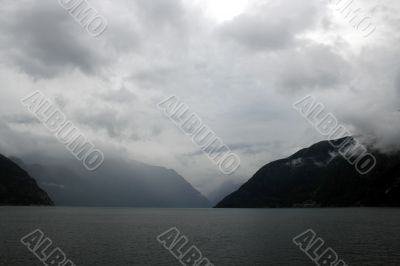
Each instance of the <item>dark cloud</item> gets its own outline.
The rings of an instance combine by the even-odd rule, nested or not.
[[[9,63],[14,64],[23,71],[36,78],[50,78],[76,68],[88,74],[94,74],[100,66],[106,62],[106,54],[101,54],[94,43],[87,34],[62,7],[58,5],[57,1],[43,0],[45,1],[23,1],[23,4],[18,4],[13,1],[6,1],[2,3],[0,32],[4,41],[0,44],[2,48],[2,52]]]

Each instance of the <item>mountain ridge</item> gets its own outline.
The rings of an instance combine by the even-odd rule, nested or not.
[[[174,170],[159,166],[155,166],[135,161],[130,161],[126,159],[108,158],[100,168],[93,172],[89,172],[81,167],[78,162],[70,161],[60,164],[26,163],[25,159],[21,160],[24,166],[38,181],[48,192],[58,206],[112,207],[146,207],[153,208],[157,207],[162,208],[195,208],[212,207],[211,203],[183,177]]]
[[[22,168],[17,165],[14,161],[0,154],[0,205],[5,206],[28,206],[32,205],[39,206],[50,206],[54,205],[52,200],[44,190],[40,188],[34,178],[32,178],[30,174]]]
[[[370,152],[377,158],[377,163],[374,169],[367,174],[361,175],[355,168],[338,153],[338,148],[334,147],[329,141],[322,141],[301,150],[286,158],[271,162],[260,169],[243,185],[236,191],[227,196],[214,207],[219,208],[268,208],[291,207],[340,207],[363,206],[400,206],[400,153],[384,154],[375,150]],[[338,145],[349,140],[349,137],[332,141]]]

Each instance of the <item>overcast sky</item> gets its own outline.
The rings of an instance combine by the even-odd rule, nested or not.
[[[121,156],[152,164],[175,169],[197,188],[205,193],[226,179],[246,180],[266,163],[289,155],[324,138],[291,107],[293,103],[311,93],[354,133],[374,138],[377,147],[386,149],[399,147],[400,123],[400,68],[399,57],[400,2],[393,0],[370,0],[356,1],[354,6],[361,8],[362,16],[371,18],[377,30],[367,38],[352,26],[336,8],[335,1],[309,0],[105,0],[90,2],[108,22],[109,26],[103,35],[94,39],[54,0],[2,0],[0,7],[0,79],[1,83],[0,112],[0,153],[21,157],[34,154],[52,157],[73,156],[65,153],[65,149],[20,103],[20,99],[36,90],[42,91],[98,146],[105,150],[105,156]],[[179,96],[241,158],[242,166],[233,176],[224,176],[191,141],[157,109],[157,103],[171,95]]]

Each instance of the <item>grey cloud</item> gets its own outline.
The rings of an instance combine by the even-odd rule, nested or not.
[[[264,153],[269,150],[272,151],[272,150],[276,150],[280,144],[276,142],[269,142],[265,143],[239,143],[231,145],[230,146],[231,149],[235,152],[237,152],[241,154],[252,155]]]
[[[38,154],[46,155],[54,158],[59,157],[54,155],[60,155],[60,150],[64,151],[64,155],[68,154],[63,149],[64,148],[60,149],[60,144],[56,139],[49,135],[45,135],[33,133],[28,130],[21,131],[14,128],[10,125],[14,122],[9,122],[3,119],[0,119],[0,153],[6,156],[18,156],[30,154],[30,155],[34,156]],[[30,121],[23,121],[19,120],[19,122],[29,126]],[[33,124],[37,122],[32,121]],[[12,121],[14,119],[9,119]]]
[[[112,138],[123,138],[124,134],[124,129],[129,125],[128,121],[121,117],[118,111],[114,109],[109,108],[93,112],[84,112],[81,109],[76,115],[76,121],[81,124],[90,127],[93,131],[105,130],[108,135]]]
[[[101,54],[94,47],[93,42],[68,13],[58,5],[57,1],[44,0],[40,1],[24,1],[23,5],[10,1],[3,3],[3,7],[0,12],[1,22],[0,27],[0,31],[3,36],[0,44],[3,53],[9,63],[14,64],[23,71],[36,78],[51,78],[61,73],[77,68],[87,74],[94,74],[98,68],[100,66],[107,61],[105,56]]]
[[[147,25],[151,25],[153,29],[158,31],[160,27],[165,29],[165,27],[176,28],[181,28],[185,25],[184,21],[185,17],[184,14],[185,14],[182,2],[181,0],[155,0],[151,1],[145,0],[136,0],[135,3],[137,7],[137,14],[145,21]]]
[[[57,94],[54,99],[54,101],[57,107],[63,109],[65,109],[69,102],[69,100],[61,94]]]
[[[273,26],[272,25],[267,28],[268,22],[264,17],[255,17],[247,15],[243,15],[232,22],[224,26],[221,32],[222,36],[230,38],[252,49],[260,50],[265,49],[282,49],[289,45],[293,40],[293,36],[285,25],[280,24]]]
[[[74,120],[82,126],[87,127],[98,135],[103,131],[108,137],[117,142],[128,141],[145,141],[150,140],[161,134],[161,129],[157,126],[150,126],[145,128],[141,125],[140,120],[143,116],[143,113],[140,114],[136,113],[132,113],[123,109],[115,107],[106,107],[93,109],[89,112],[80,108],[79,111],[74,112]]]
[[[280,144],[278,143],[271,142],[265,143],[255,142],[257,143],[247,143],[249,142],[243,143],[244,142],[240,143],[235,143],[227,144],[227,145],[231,150],[232,151],[242,155],[252,155],[265,153],[265,151],[276,149],[277,149]],[[204,156],[204,152],[198,149],[197,150],[191,153],[185,154],[185,156],[189,157]]]
[[[303,47],[283,54],[281,58],[284,59],[280,63],[278,84],[283,87],[286,91],[294,91],[322,89],[334,89],[340,87],[340,85],[349,84],[351,78],[352,67],[340,54],[334,51],[331,47],[319,44],[308,43],[304,43]]]
[[[116,104],[120,103],[129,104],[131,104],[139,99],[138,98],[137,95],[129,90],[125,87],[123,87],[118,90],[109,91],[106,93],[101,95],[100,97],[101,97],[106,101],[108,101]]]
[[[33,115],[29,114],[22,115],[18,114],[14,114],[12,115],[4,115],[0,117],[0,119],[12,124],[21,124],[25,125],[40,124],[40,123]]]
[[[311,28],[317,21],[321,9],[317,7],[317,2],[313,0],[304,1],[301,0],[297,1],[273,1],[257,6],[222,26],[219,33],[224,37],[229,38],[246,47],[252,50],[275,50],[283,49],[294,44],[297,35]]]
[[[130,80],[136,82],[144,88],[148,88],[158,84],[165,84],[169,80],[174,77],[174,76],[179,70],[178,68],[174,67],[170,66],[172,67],[156,67],[150,70],[144,70],[138,71],[138,72],[131,75]]]
[[[186,103],[236,152],[240,154],[243,164],[238,173],[242,179],[247,177],[268,161],[280,158],[323,138],[291,107],[293,103],[311,92],[345,124],[358,133],[373,135],[388,147],[399,143],[399,112],[400,72],[398,44],[398,12],[393,9],[399,2],[391,2],[382,14],[373,13],[380,30],[371,38],[360,40],[357,32],[350,25],[337,23],[327,12],[326,1],[310,0],[259,1],[266,4],[251,8],[243,14],[223,24],[192,15],[180,0],[122,0],[112,1],[109,9],[102,10],[110,23],[107,33],[98,40],[93,39],[54,1],[17,1],[5,0],[0,13],[0,54],[4,64],[0,65],[0,77],[2,81],[0,132],[0,146],[15,154],[46,152],[51,155],[55,143],[62,149],[54,138],[32,133],[40,127],[30,126],[28,132],[18,133],[19,125],[30,125],[35,119],[17,115],[19,111],[19,98],[29,90],[44,90],[68,116],[74,122],[96,142],[105,142],[114,147],[123,147],[128,155],[146,159],[151,164],[159,163],[178,170],[198,185],[208,188],[219,172],[204,156],[194,152],[197,148],[155,107],[158,101],[173,94],[178,96]],[[49,77],[54,79],[34,81],[16,72],[15,67],[38,79]],[[109,71],[106,76],[102,71]]]

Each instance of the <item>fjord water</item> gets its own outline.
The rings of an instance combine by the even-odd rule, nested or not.
[[[40,229],[53,241],[53,245],[61,248],[76,265],[118,266],[129,265],[161,266],[182,265],[156,241],[156,236],[172,227],[176,227],[189,238],[189,244],[195,244],[214,265],[228,266],[241,265],[299,266],[316,265],[292,243],[292,239],[309,228],[313,229],[317,235],[325,240],[327,246],[332,247],[348,265],[373,266],[377,265],[394,266],[400,265],[400,209],[379,208],[313,209],[141,209],[85,208],[49,208],[1,207],[0,212],[0,265],[15,266],[44,265],[20,243],[20,238],[36,229]]]

